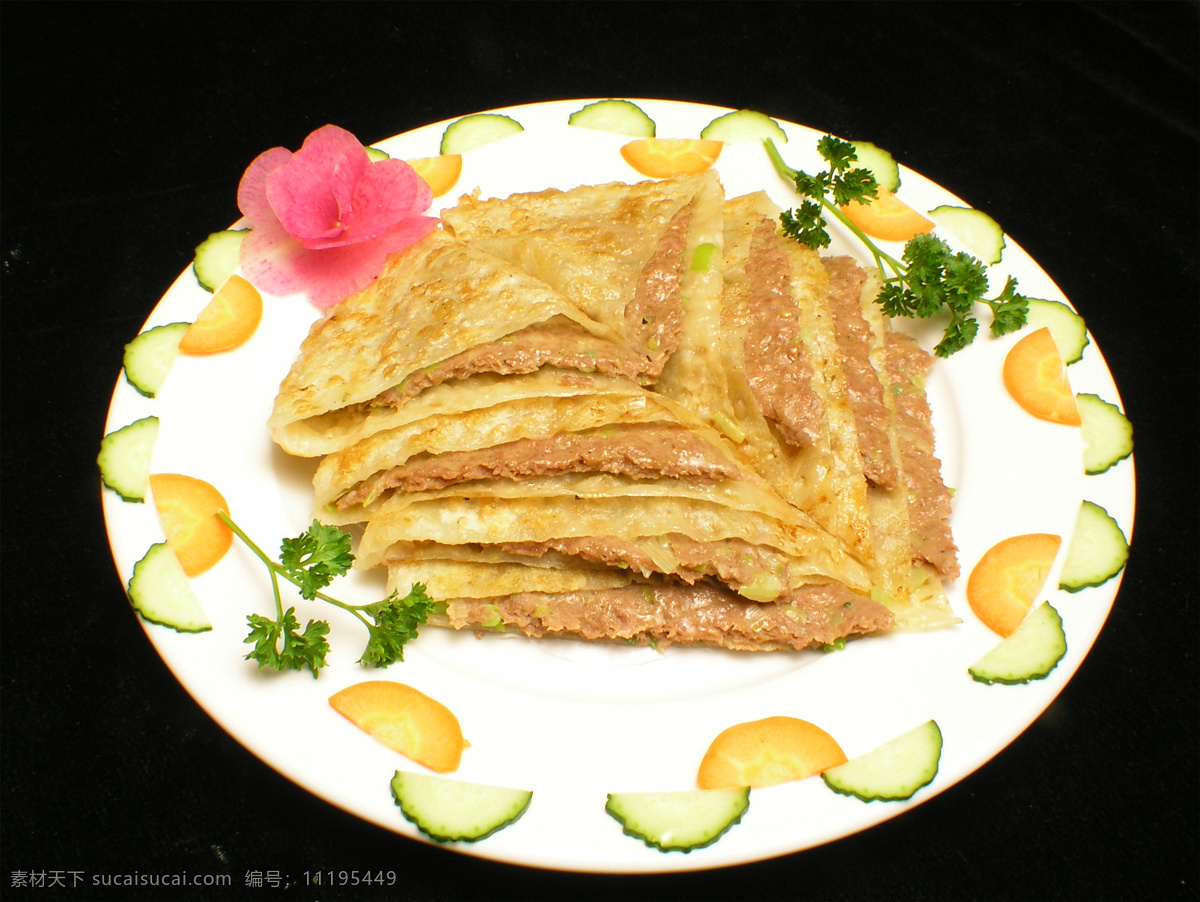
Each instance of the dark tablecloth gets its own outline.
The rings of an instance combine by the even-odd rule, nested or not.
[[[6,4],[0,6],[3,52],[3,539],[0,895],[7,899],[636,899],[1144,899],[1197,898],[1197,831],[1197,572],[1198,140],[1200,17],[1196,3],[545,3]],[[125,599],[106,544],[95,458],[123,348],[207,233],[236,219],[236,182],[251,158],[272,145],[296,148],[310,130],[333,121],[369,141],[472,111],[539,99],[653,96],[756,109],[838,134],[866,137],[1001,222],[1085,314],[1137,430],[1138,509],[1132,556],[1109,623],[1073,681],[1038,721],[982,770],[898,819],[819,849],[718,872],[637,878],[563,874],[479,861],[400,838],[310,796],[246,751],[203,713],[157,657]],[[95,888],[95,874],[177,872],[232,875],[224,889]],[[303,886],[302,871],[397,869],[402,881],[390,889]],[[247,886],[247,873],[288,875],[291,886]],[[47,874],[43,886],[18,887],[18,874]]]

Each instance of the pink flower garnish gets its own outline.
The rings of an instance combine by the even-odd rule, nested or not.
[[[437,218],[420,215],[431,205],[432,193],[427,183],[404,161],[393,159],[371,162],[363,145],[350,132],[330,124],[310,133],[297,153],[278,146],[259,155],[248,167],[238,187],[238,205],[250,230],[241,247],[241,264],[246,277],[264,291],[281,296],[305,291],[311,303],[325,309],[368,287],[383,270],[388,256],[418,241],[436,227]]]

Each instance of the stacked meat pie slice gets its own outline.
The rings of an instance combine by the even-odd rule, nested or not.
[[[378,282],[315,324],[278,396],[269,429],[288,453],[322,458],[314,480],[317,519],[333,524],[364,524],[357,565],[387,568],[390,589],[422,583],[440,605],[430,622],[455,628],[655,644],[707,644],[735,650],[798,649],[905,625],[927,626],[949,621],[938,575],[955,576],[948,498],[933,449],[922,376],[930,361],[916,345],[892,331],[869,298],[870,285],[852,260],[822,258],[775,233],[778,213],[763,194],[726,201],[715,173],[635,184],[612,184],[486,200],[468,196],[443,214],[443,227],[395,258]]]

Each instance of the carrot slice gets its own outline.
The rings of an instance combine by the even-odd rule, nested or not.
[[[934,223],[903,202],[892,192],[880,187],[877,197],[865,203],[853,201],[839,208],[846,217],[867,235],[884,240],[907,241],[917,235],[926,233],[934,229]]]
[[[1028,613],[1043,585],[1061,545],[1061,537],[1049,534],[1028,534],[1007,538],[993,546],[981,557],[968,578],[967,597],[969,605],[984,624],[1002,637],[1010,636]]]
[[[203,480],[180,474],[150,474],[149,483],[159,517],[170,545],[188,576],[194,576],[207,570],[219,561],[232,545],[233,532],[215,515],[218,510],[228,511],[228,505],[217,489]]]
[[[727,788],[740,786],[761,787],[806,778],[843,763],[848,759],[831,735],[809,722],[794,717],[774,716],[759,720],[735,725],[725,730],[715,738],[702,760],[697,777],[697,785],[703,789]]]
[[[194,355],[213,354],[233,349],[245,343],[255,332],[262,318],[263,308],[261,295],[249,281],[235,274],[231,276],[217,292],[184,334],[179,346],[181,352]]]
[[[441,196],[450,190],[457,182],[461,174],[462,164],[462,154],[442,154],[437,156],[413,159],[406,162],[429,184],[435,197]]]
[[[436,772],[445,773],[458,769],[465,743],[458,720],[448,708],[409,685],[387,681],[365,681],[346,687],[329,698],[332,707],[379,742]]]
[[[694,174],[708,170],[715,163],[725,145],[720,141],[701,139],[644,138],[632,141],[620,147],[622,156],[637,172],[652,178],[669,178],[677,175]]]
[[[1003,367],[1004,383],[1010,394],[1022,408],[1037,418],[1065,425],[1080,425],[1081,421],[1075,397],[1070,386],[1066,367],[1048,328],[1041,328],[1023,338],[1008,352]]]

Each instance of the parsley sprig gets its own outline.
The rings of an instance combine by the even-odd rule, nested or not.
[[[327,661],[329,622],[311,619],[302,631],[293,606],[284,609],[280,585],[281,578],[295,586],[304,600],[319,600],[351,613],[368,629],[368,641],[359,662],[365,666],[384,667],[403,659],[403,646],[416,636],[435,604],[421,584],[415,584],[409,594],[402,597],[395,591],[381,601],[363,605],[347,604],[320,591],[349,570],[354,561],[348,533],[316,521],[299,537],[283,539],[278,562],[272,560],[223,510],[217,515],[269,570],[275,605],[275,618],[252,613],[246,617],[251,630],[244,642],[254,647],[244,658],[257,662],[260,673],[264,669],[280,671],[309,669],[315,678]]]
[[[799,207],[781,214],[782,233],[815,250],[831,244],[825,214],[831,214],[852,232],[872,254],[884,285],[876,300],[887,315],[925,318],[948,312],[950,319],[935,350],[936,355],[946,358],[974,341],[980,327],[974,313],[977,302],[989,306],[993,315],[990,330],[997,337],[1024,326],[1028,310],[1028,299],[1016,292],[1017,280],[1009,276],[1001,293],[991,300],[984,296],[988,290],[987,265],[966,252],[953,252],[943,240],[929,233],[916,236],[907,242],[900,261],[883,251],[838,209],[851,201],[865,202],[878,196],[879,186],[870,170],[854,166],[858,156],[852,144],[827,134],[818,141],[817,150],[829,165],[826,171],[813,175],[787,167],[771,139],[765,141],[766,150],[779,174],[793,183],[804,200]]]

